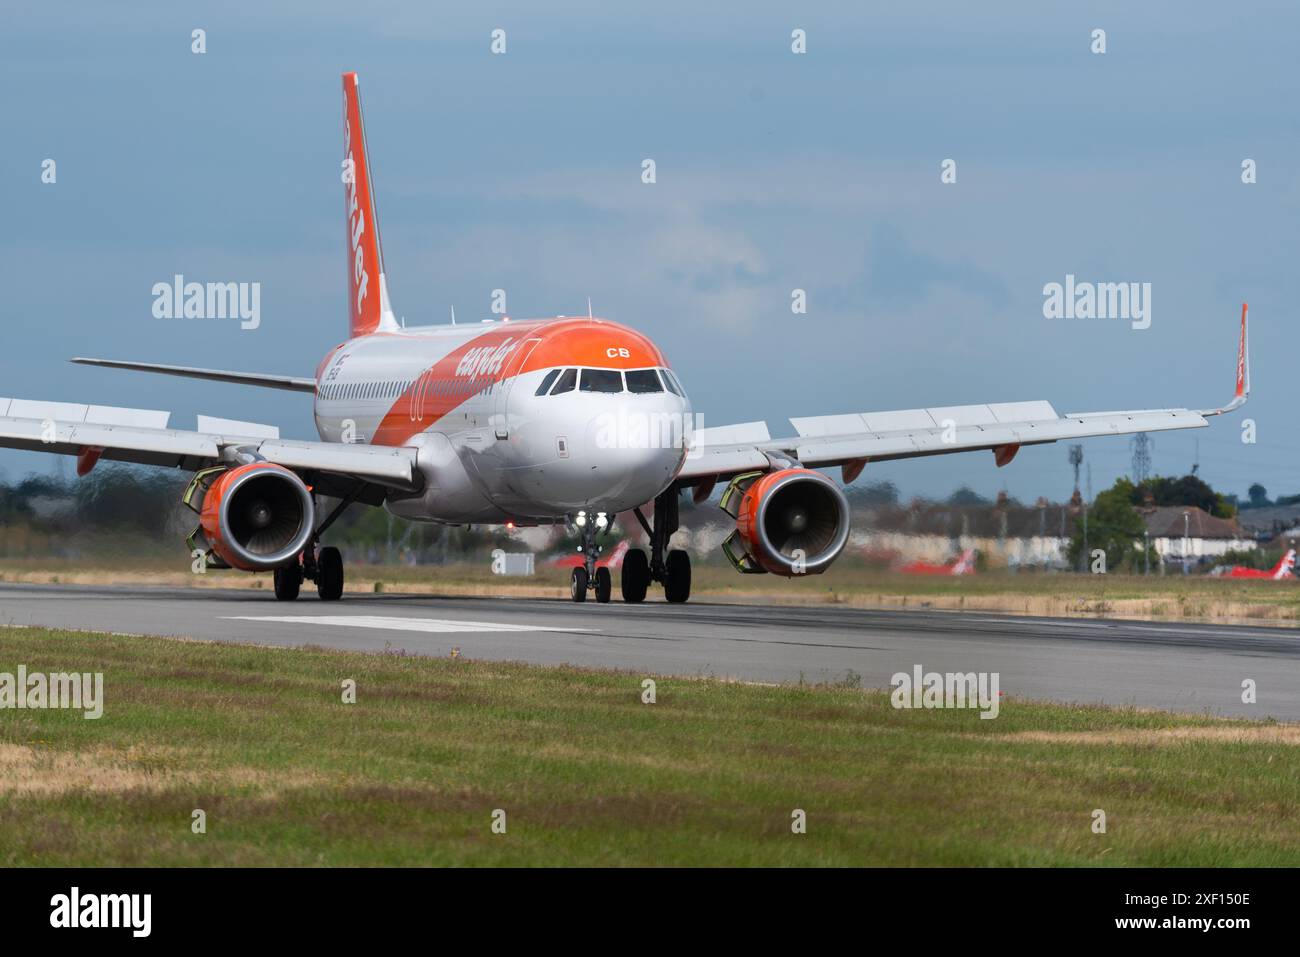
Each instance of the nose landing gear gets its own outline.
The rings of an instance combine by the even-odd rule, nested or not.
[[[600,513],[597,521],[580,514],[578,528],[582,536],[582,544],[580,548],[583,555],[583,565],[573,569],[571,576],[571,600],[578,603],[585,602],[589,589],[594,589],[596,601],[600,603],[609,603],[612,592],[612,579],[608,567],[596,565],[600,550],[596,542],[597,535],[608,527],[608,523],[604,521],[604,513]]]

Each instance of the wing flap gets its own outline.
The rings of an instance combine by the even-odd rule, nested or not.
[[[165,411],[47,401],[0,398],[0,417],[89,423],[93,424],[133,426],[148,428],[166,428],[171,413]]]
[[[243,436],[253,436],[269,439],[278,439],[280,436],[278,427],[274,426],[236,420],[232,420],[200,414],[196,418],[198,431],[203,433],[232,434]]]
[[[723,426],[696,429],[691,436],[691,446],[702,447],[749,443],[761,443],[770,441],[771,437],[765,422],[759,421]]]
[[[799,437],[820,437],[853,434],[859,432],[881,433],[920,429],[943,428],[949,421],[957,427],[1053,419],[1059,416],[1048,401],[1032,401],[875,412],[868,412],[797,418],[790,419]]]
[[[1048,403],[1015,403],[1004,406],[953,407],[847,416],[817,417],[823,421],[795,420],[799,436],[766,442],[721,444],[691,450],[678,477],[683,480],[707,476],[720,476],[769,466],[764,450],[787,452],[809,467],[824,467],[864,461],[878,461],[1141,432],[1152,432],[1204,427],[1208,424],[1203,414],[1185,409],[1157,410],[1088,414],[1015,421],[1004,418],[1015,405],[1034,414],[1052,409]],[[841,429],[853,420],[906,425],[902,428],[829,434],[827,428]]]
[[[993,448],[1008,445],[1027,445],[1111,435],[1205,427],[1208,423],[1199,413],[1183,410],[1156,411],[1080,416],[1033,422],[1009,422],[992,425],[956,426],[952,431],[942,428],[853,436],[830,437],[800,441],[795,447],[796,457],[806,465],[817,466],[841,464],[858,459],[881,460]]]
[[[263,441],[257,450],[269,461],[292,469],[315,470],[348,474],[361,474],[366,477],[402,485],[411,484],[417,452],[410,448],[342,444],[286,440]]]
[[[280,439],[276,436],[242,434],[240,430],[213,432],[178,430],[86,422],[81,411],[96,408],[66,403],[26,403],[17,407],[23,411],[53,412],[57,407],[70,408],[76,420],[62,420],[45,413],[40,417],[0,415],[0,447],[78,456],[88,449],[101,449],[103,459],[192,470],[229,461],[227,449],[253,450],[270,461],[297,470],[354,477],[410,490],[418,485],[415,449]],[[247,424],[217,420],[236,427]]]
[[[76,454],[88,446],[186,458],[216,459],[221,449],[213,436],[190,432],[54,420],[47,417],[38,419],[0,416],[0,446]]]

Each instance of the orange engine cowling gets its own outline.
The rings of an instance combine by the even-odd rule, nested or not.
[[[296,559],[308,542],[314,527],[315,516],[312,495],[300,478],[285,467],[265,462],[254,462],[225,471],[207,488],[200,512],[200,525],[210,547],[217,556],[233,568],[248,571],[273,569]]]
[[[850,510],[846,497],[834,482],[821,473],[801,468],[789,468],[761,475],[748,485],[735,512],[737,530],[724,546],[727,555],[739,570],[747,572],[765,571],[786,577],[823,573],[841,552],[848,539]],[[735,539],[744,545],[744,556],[735,555]]]

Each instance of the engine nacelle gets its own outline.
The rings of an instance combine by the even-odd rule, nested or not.
[[[787,577],[823,573],[842,551],[848,539],[850,509],[845,495],[833,481],[820,473],[802,468],[788,468],[764,474],[738,477],[723,496],[722,507],[736,518],[737,529],[722,547],[728,558],[742,572],[767,572]],[[737,494],[741,495],[738,506],[734,501]]]
[[[287,564],[303,551],[314,529],[315,517],[312,495],[300,478],[285,467],[265,462],[252,462],[221,473],[205,491],[200,512],[200,527],[213,553],[232,568],[248,571],[268,570]]]

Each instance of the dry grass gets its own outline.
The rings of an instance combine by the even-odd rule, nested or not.
[[[121,749],[102,747],[70,752],[0,742],[0,796],[47,797],[89,793],[104,796],[120,796],[145,792],[162,793],[178,788],[233,789],[252,791],[270,799],[287,790],[321,784],[322,776],[316,773],[276,771],[247,767],[203,767],[202,755],[181,749],[149,746]]]
[[[1300,746],[1300,725],[1250,725],[1238,724],[1225,726],[1198,726],[1140,730],[1074,731],[1026,731],[1004,736],[1003,740],[1014,742],[1027,742],[1105,746],[1173,746],[1199,742]]]

